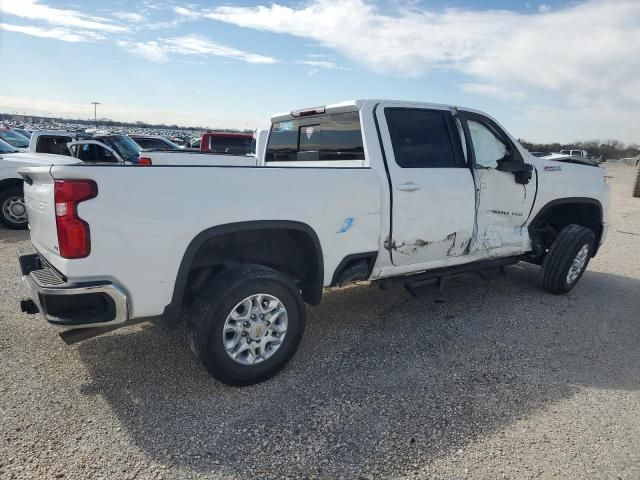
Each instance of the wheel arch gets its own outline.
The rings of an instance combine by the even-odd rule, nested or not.
[[[187,290],[187,283],[194,268],[205,268],[206,264],[199,265],[195,262],[202,263],[201,260],[206,257],[204,249],[213,242],[226,236],[259,234],[263,232],[277,232],[282,234],[294,232],[293,238],[301,240],[305,244],[300,246],[301,249],[310,249],[310,255],[307,260],[313,263],[307,279],[301,283],[301,290],[305,302],[314,305],[320,303],[324,282],[324,262],[321,245],[317,234],[308,224],[300,222],[284,220],[259,220],[233,223],[216,226],[206,229],[194,237],[185,250],[177,273],[171,302],[164,308],[163,321],[169,326],[175,326],[180,322],[181,313]]]
[[[18,188],[22,189],[23,187],[23,182],[22,178],[6,178],[1,180],[0,181],[0,193],[10,188]]]
[[[556,235],[564,227],[570,224],[577,224],[583,226],[592,230],[596,237],[596,244],[594,255],[596,254],[603,234],[603,208],[601,202],[595,198],[585,197],[566,197],[548,202],[540,209],[528,226],[529,233],[534,244],[534,251],[537,246],[544,247],[548,240],[544,240],[550,235],[555,236],[548,231],[541,233],[540,226],[545,223],[550,223],[554,229]]]

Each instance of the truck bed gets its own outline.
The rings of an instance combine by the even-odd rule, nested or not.
[[[21,172],[33,178],[33,185],[25,184],[33,245],[49,263],[75,281],[89,281],[109,271],[111,280],[121,286],[133,300],[129,308],[132,317],[147,317],[161,314],[171,296],[180,263],[189,243],[201,232],[211,227],[240,222],[271,220],[304,222],[316,231],[320,239],[324,261],[324,284],[329,285],[336,267],[348,254],[365,251],[378,251],[380,244],[382,189],[375,171],[365,168],[285,168],[273,167],[167,166],[163,168],[107,165],[101,166],[74,165],[47,167],[28,167]],[[98,196],[78,205],[78,216],[90,225],[91,253],[87,258],[67,260],[58,255],[53,192],[54,179],[94,179],[98,187]]]

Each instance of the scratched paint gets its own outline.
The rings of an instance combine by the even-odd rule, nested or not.
[[[427,241],[419,238],[410,242],[403,242],[399,244],[394,242],[391,247],[396,253],[405,256],[415,256],[420,251],[427,249],[432,257],[456,256],[462,254],[468,244],[468,240],[461,242],[457,244],[458,232],[453,232],[443,239],[438,241]]]
[[[336,233],[345,233],[349,231],[353,227],[354,223],[354,218],[350,217],[346,217],[341,227]]]

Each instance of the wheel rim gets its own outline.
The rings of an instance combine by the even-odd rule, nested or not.
[[[27,212],[25,203],[23,197],[13,196],[7,198],[4,202],[2,208],[3,213],[5,217],[14,223],[23,223],[27,222]]]
[[[288,322],[287,311],[282,302],[277,298],[271,295],[263,293],[258,293],[245,298],[234,307],[227,317],[222,334],[223,345],[228,356],[234,361],[243,365],[253,365],[263,362],[275,354],[281,346],[286,335]]]
[[[588,255],[590,249],[588,244],[584,244],[580,249],[575,257],[567,274],[566,280],[569,285],[575,282],[582,271],[588,259]]]

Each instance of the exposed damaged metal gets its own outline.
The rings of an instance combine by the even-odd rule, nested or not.
[[[468,240],[456,246],[457,232],[453,232],[444,239],[439,241],[429,241],[419,238],[409,242],[403,242],[398,245],[394,239],[389,244],[389,240],[385,241],[385,248],[392,250],[401,255],[415,255],[419,249],[428,248],[428,247],[439,248],[446,246],[446,256],[454,256],[460,253],[469,244]]]

